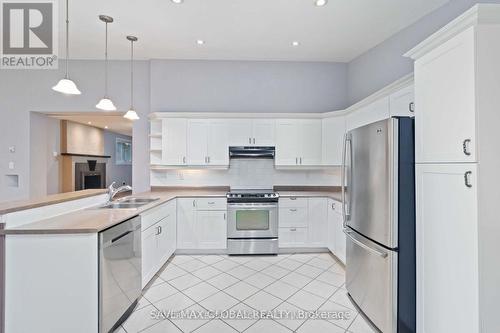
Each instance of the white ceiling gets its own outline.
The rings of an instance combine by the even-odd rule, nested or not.
[[[136,48],[137,59],[204,59],[237,60],[333,61],[348,62],[447,2],[446,0],[330,0],[325,7],[316,7],[313,0],[184,0],[183,4],[175,4],[168,0],[70,0],[70,17],[71,57],[83,59],[102,59],[104,51],[104,23],[98,20],[99,13],[114,16],[115,22],[109,25],[110,37],[109,57],[115,59],[127,59],[129,55],[129,42],[125,40],[126,35],[133,34],[139,38]],[[64,58],[64,18],[65,6],[63,1],[59,1],[61,58]],[[203,46],[196,45],[197,38],[206,41]],[[300,45],[296,48],[291,45],[292,41],[299,41]]]
[[[103,129],[113,132],[125,135],[132,136],[133,121],[123,118],[123,113],[117,112],[79,112],[81,113],[71,112],[66,113],[58,112],[56,113],[46,113],[47,116],[62,120],[67,120]]]

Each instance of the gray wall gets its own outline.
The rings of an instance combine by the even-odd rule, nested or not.
[[[413,71],[413,62],[402,55],[430,35],[435,32],[471,7],[476,3],[500,3],[500,0],[451,0],[450,2],[411,25],[360,56],[353,60],[348,65],[348,104],[350,105],[359,101],[394,81]]]
[[[228,61],[152,60],[151,65],[151,112],[162,111],[263,112],[323,112],[344,109],[347,105],[347,64],[333,63],[241,61]]]
[[[121,186],[123,182],[128,185],[133,185],[132,180],[132,165],[116,165],[116,139],[120,138],[132,141],[132,137],[111,132],[104,130],[104,154],[112,157],[108,161],[106,173],[106,182],[108,186],[113,182],[116,182],[116,186]],[[134,155],[132,158],[134,159]]]
[[[32,167],[30,169],[30,197],[37,197],[60,192],[60,184],[59,163],[58,156],[54,156],[54,153],[60,154],[60,121],[35,112],[30,112],[30,163]]]
[[[60,65],[60,70],[0,70],[0,79],[0,143],[0,201],[28,198],[30,194],[30,168],[36,166],[36,161],[30,162],[30,111],[57,112],[77,112],[96,111],[95,105],[102,96],[103,92],[103,61],[72,61],[70,65],[70,74],[78,84],[83,94],[79,96],[65,96],[50,90],[64,74],[63,70],[64,66]],[[148,128],[149,98],[149,62],[142,61],[136,63],[136,108],[142,118],[134,124],[134,132],[147,133]],[[125,111],[129,106],[129,61],[111,61],[110,66],[110,77],[109,94],[116,104],[119,110]],[[134,158],[139,167],[134,168],[134,184],[139,192],[149,188],[148,153],[148,138],[146,134],[138,134],[134,139]],[[5,174],[18,174],[20,178],[20,188],[6,187]],[[15,170],[8,170],[8,161],[15,162]],[[17,149],[15,153],[8,152],[11,145]]]

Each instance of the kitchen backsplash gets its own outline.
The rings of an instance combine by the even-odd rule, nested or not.
[[[226,170],[207,169],[191,170],[179,170],[157,171],[151,173],[151,186],[230,186],[234,188],[270,188],[277,185],[340,186],[340,167],[318,170],[291,170],[275,169],[274,164],[274,160],[262,159],[234,159],[230,161],[230,168]]]

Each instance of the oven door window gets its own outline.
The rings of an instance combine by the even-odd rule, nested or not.
[[[269,230],[269,217],[270,213],[269,210],[237,210],[236,213],[236,230],[240,231],[255,230]]]

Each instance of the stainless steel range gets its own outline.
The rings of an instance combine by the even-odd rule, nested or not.
[[[227,193],[228,210],[227,239],[228,254],[278,254],[278,201],[279,195],[271,190],[235,190]]]

